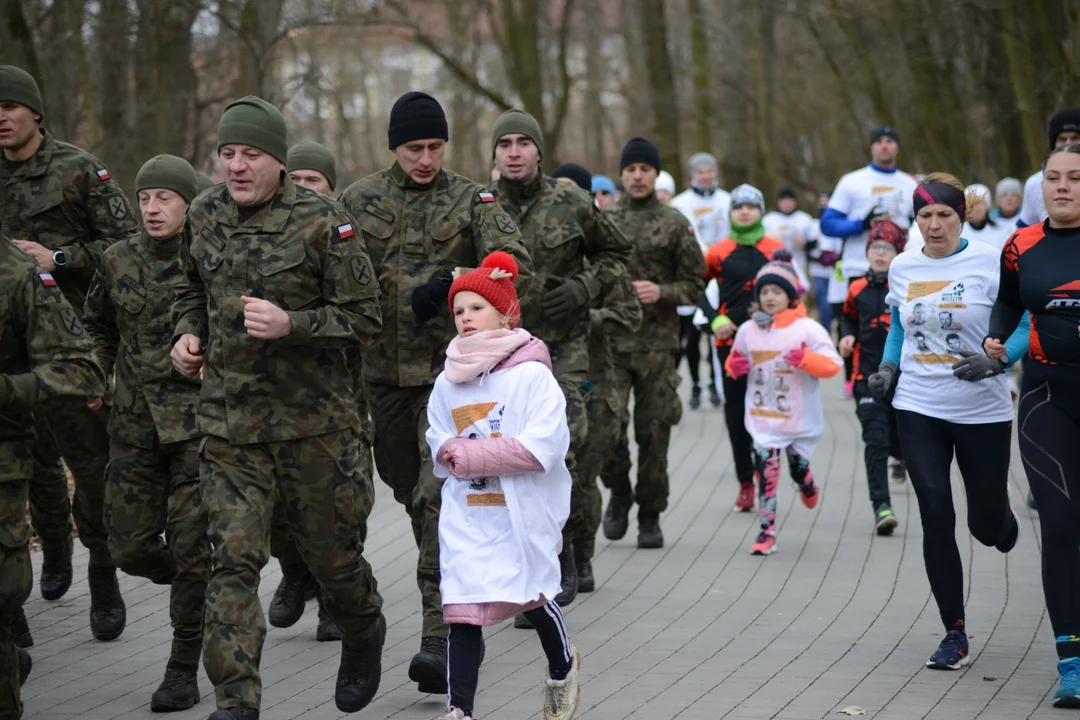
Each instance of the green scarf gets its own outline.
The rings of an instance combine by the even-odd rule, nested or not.
[[[753,245],[762,239],[765,233],[762,220],[760,218],[753,223],[746,225],[740,225],[733,222],[730,225],[730,236],[737,244],[747,246]]]

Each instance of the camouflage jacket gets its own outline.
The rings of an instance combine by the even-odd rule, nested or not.
[[[608,293],[625,270],[624,264],[629,258],[632,246],[607,215],[602,213],[587,193],[577,188],[541,175],[526,185],[501,180],[488,186],[501,205],[517,224],[534,265],[535,277],[529,292],[520,298],[523,328],[544,340],[551,352],[555,374],[588,370],[587,341],[590,323],[587,309],[593,301]],[[589,292],[589,302],[576,317],[555,322],[546,317],[542,308],[543,296],[557,281],[571,278],[581,279]]]
[[[205,192],[194,201],[188,212],[192,238],[189,246],[181,248],[185,272],[172,313],[175,323],[174,339],[187,332],[202,338],[204,375],[198,408],[199,431],[243,444],[310,437],[346,428],[359,429],[355,388],[347,356],[349,348],[367,343],[381,328],[378,284],[363,240],[348,212],[337,202],[296,185],[283,174],[280,191],[243,224],[237,207],[224,184]],[[292,325],[291,333],[279,340],[259,340],[246,333],[242,296],[266,299],[288,312]]]
[[[422,325],[417,323],[411,304],[412,290],[458,268],[476,267],[491,251],[504,250],[514,256],[519,266],[518,293],[526,292],[532,277],[532,264],[516,225],[483,186],[444,169],[430,185],[418,185],[395,163],[392,167],[353,183],[340,198],[357,220],[372,257],[382,292],[383,331],[366,350],[363,360],[364,381],[404,388],[432,384],[443,368],[446,348],[456,332],[449,310]]]
[[[614,362],[610,339],[612,335],[629,332],[636,333],[641,325],[643,315],[642,306],[628,276],[624,274],[616,282],[612,290],[596,302],[590,311],[591,323],[588,346],[589,378],[595,389],[612,387],[615,381]]]
[[[178,442],[198,436],[195,417],[200,385],[198,380],[184,377],[173,366],[170,355],[173,335],[170,313],[183,272],[179,255],[183,233],[164,241],[152,239],[145,231],[114,244],[102,256],[88,292],[84,317],[93,342],[94,355],[107,376],[113,373],[115,385],[109,422],[109,433],[115,439],[141,448],[152,449],[156,438],[162,444]]]
[[[50,399],[69,396],[91,399],[99,397],[104,393],[104,375],[92,357],[90,339],[74,309],[59,290],[51,274],[44,272],[32,258],[6,239],[0,236],[0,374],[5,384],[10,381],[13,394],[10,407],[0,410],[0,443],[34,439],[34,425],[32,411]]]
[[[99,258],[108,246],[139,231],[138,220],[123,192],[98,159],[84,150],[55,139],[43,130],[44,139],[35,155],[23,163],[12,163],[0,158],[0,231],[10,239],[35,241],[49,250],[61,249],[66,257],[65,266],[52,272],[61,290],[78,313],[82,313],[86,294]]]
[[[680,329],[676,306],[696,304],[704,294],[705,259],[694,236],[691,224],[678,210],[664,205],[653,195],[645,200],[634,200],[626,194],[610,212],[613,220],[631,240],[634,250],[626,266],[631,281],[650,280],[660,287],[660,300],[654,304],[643,305],[643,320],[639,332],[618,331],[612,334],[613,351],[620,352],[678,351]]]

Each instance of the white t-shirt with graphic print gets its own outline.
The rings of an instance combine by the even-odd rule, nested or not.
[[[885,302],[899,310],[904,337],[900,366],[901,373],[893,402],[893,407],[960,424],[977,424],[1008,421],[1014,417],[1007,377],[1003,374],[976,382],[962,381],[953,376],[951,366],[962,359],[961,350],[980,352],[989,327],[990,312],[998,293],[1000,253],[990,245],[970,241],[962,251],[945,258],[932,258],[917,250],[899,254],[889,268],[889,292]]]

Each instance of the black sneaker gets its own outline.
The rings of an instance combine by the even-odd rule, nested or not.
[[[628,514],[634,502],[632,495],[626,496],[612,495],[603,516],[603,530],[606,538],[614,541],[622,539],[628,531]]]
[[[875,530],[878,535],[883,536],[887,536],[891,535],[898,525],[898,521],[892,508],[888,503],[884,503],[875,509]]]
[[[891,466],[891,477],[890,479],[893,484],[904,484],[906,481],[906,465],[903,460],[895,460]]]
[[[120,637],[126,625],[126,607],[120,592],[115,567],[101,567],[91,563],[88,567],[88,581],[91,595],[90,626],[93,636],[100,641],[110,641]]]
[[[303,574],[283,576],[274,594],[268,614],[269,621],[272,626],[280,628],[288,628],[295,624],[301,617],[305,608],[305,598],[309,588],[317,586],[317,582],[305,567]]]
[[[227,708],[218,709],[209,716],[208,720],[259,720],[259,710],[240,706]]]
[[[360,711],[369,704],[377,692],[381,678],[381,659],[386,633],[386,622],[384,617],[380,615],[376,630],[365,642],[353,647],[343,643],[335,695],[335,702],[339,711],[348,713]],[[445,693],[446,683],[445,640],[443,640],[443,692]]]
[[[19,672],[19,677],[20,685],[24,684],[29,676],[33,665],[31,656],[27,651],[21,648],[17,648]]]
[[[72,565],[73,539],[69,536],[63,544],[58,546],[43,546],[43,559],[40,582],[40,589],[42,597],[46,600],[53,601],[62,598],[69,589],[72,583],[73,573]]]
[[[664,541],[663,535],[659,523],[658,516],[647,516],[641,517],[639,514],[639,523],[638,548],[643,549],[658,549],[663,547]]]
[[[420,651],[414,656],[410,664],[408,674],[410,679],[418,684],[418,692],[432,694],[445,694],[447,690],[447,639],[430,636],[422,638]]]
[[[16,612],[11,627],[11,631],[15,646],[21,649],[26,649],[32,647],[34,643],[23,608],[21,606]]]
[[[691,390],[691,396],[689,402],[689,406],[693,411],[701,407],[701,387],[694,385]]]
[[[332,616],[328,608],[327,603],[321,591],[318,596],[318,623],[316,633],[316,640],[321,642],[332,641],[340,641],[343,637],[339,626]]]
[[[578,593],[592,593],[595,589],[595,580],[590,560],[584,557],[584,542],[575,542],[574,546],[575,562],[578,579]]]
[[[199,702],[200,695],[197,683],[197,676],[198,668],[182,664],[174,660],[170,659],[167,665],[163,681],[152,695],[151,702],[151,711],[156,712],[171,712],[189,709]]]
[[[719,393],[715,385],[710,385],[709,388],[710,397],[710,401],[711,405],[715,408],[719,408],[722,403]]]
[[[572,547],[568,548],[564,546],[563,551],[558,555],[561,573],[561,591],[556,595],[555,600],[560,607],[564,607],[572,603],[578,592],[578,574]]]

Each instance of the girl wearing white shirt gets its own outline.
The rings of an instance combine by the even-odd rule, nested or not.
[[[1007,489],[1013,409],[1002,361],[989,359],[981,348],[989,328],[990,312],[998,293],[1000,253],[988,245],[961,239],[960,230],[973,198],[965,198],[962,185],[951,174],[935,173],[927,176],[914,192],[913,207],[925,244],[921,250],[901,253],[890,266],[888,303],[893,316],[881,367],[868,380],[870,392],[884,398],[902,369],[893,401],[901,447],[919,506],[924,536],[923,551],[928,577],[947,635],[926,665],[936,669],[957,669],[970,662],[964,611],[964,584],[961,560],[955,537],[955,513],[949,474],[954,453],[966,488],[968,508],[967,523],[975,539],[1004,553],[1014,548],[1019,536],[1019,523],[1010,506]],[[1008,359],[1016,359],[1026,352],[1026,330],[1020,330],[1009,339]]]

